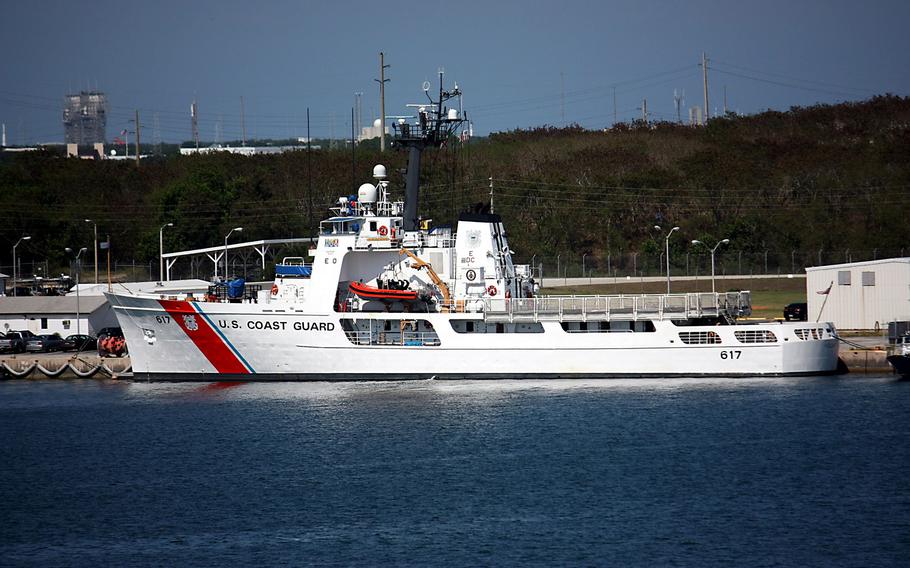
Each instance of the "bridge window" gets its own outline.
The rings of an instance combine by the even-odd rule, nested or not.
[[[561,322],[561,326],[566,333],[573,333],[630,332],[656,332],[655,326],[651,320],[640,320],[634,321],[617,320],[613,321],[566,322]]]
[[[520,323],[487,323],[482,320],[451,320],[450,323],[453,330],[457,333],[493,333],[497,334],[526,333],[543,333],[544,331],[542,324],[538,322]]]

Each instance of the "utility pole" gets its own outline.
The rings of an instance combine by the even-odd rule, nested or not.
[[[308,205],[307,216],[308,224],[312,223],[313,198],[312,187],[311,148],[310,117],[309,106],[306,110],[307,130],[307,167],[308,189],[307,193],[308,197]]]
[[[724,116],[726,116],[728,111],[727,106],[727,89],[726,85],[724,85],[723,90],[723,112]]]
[[[241,122],[242,146],[246,146],[246,132],[245,127],[244,104],[244,99],[242,95],[240,98],[240,108],[241,112],[240,116]]]
[[[645,126],[648,126],[649,123],[648,118],[647,106],[647,102],[646,98],[644,99],[643,100],[643,104],[641,108],[642,112],[642,120]]]
[[[355,195],[357,194],[356,173],[356,163],[355,140],[355,108],[352,107],[351,112],[351,138],[352,160],[352,189]]]
[[[161,154],[161,137],[159,115],[157,112],[153,114],[153,152],[156,156]]]
[[[384,75],[385,69],[391,66],[384,64],[384,52],[380,52],[380,79],[373,79],[380,84],[380,151],[384,153],[386,144],[385,141],[385,116],[384,95],[385,83],[389,81]]]
[[[616,125],[618,120],[617,117],[617,103],[616,92],[616,88],[614,85],[613,90],[613,112],[614,118],[613,122],[614,126]]]
[[[564,74],[561,70],[560,74],[561,90],[561,123],[564,128],[566,124],[565,115],[565,99],[564,78]]]
[[[708,60],[705,53],[703,51],[702,56],[703,79],[704,89],[704,119],[705,125],[710,117],[709,108],[708,81],[707,64]]]
[[[493,214],[494,212],[494,187],[493,178],[492,175],[489,179],[489,186],[490,192],[489,190],[490,200],[490,213]]]
[[[192,134],[195,145],[196,150],[199,151],[199,141],[198,118],[198,109],[196,100],[194,99],[191,105],[191,116]]]
[[[140,145],[140,132],[141,130],[139,113],[138,108],[135,112],[136,134],[136,166],[139,167],[140,163],[141,146]]]

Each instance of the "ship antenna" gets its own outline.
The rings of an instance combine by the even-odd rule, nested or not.
[[[442,147],[465,120],[456,108],[444,112],[444,102],[461,95],[461,90],[456,86],[452,91],[445,91],[443,82],[444,70],[439,68],[439,92],[437,101],[431,100],[429,82],[425,81],[423,87],[427,97],[430,101],[430,105],[407,105],[418,107],[417,123],[409,124],[404,119],[393,125],[396,135],[394,142],[395,147],[408,150],[408,163],[406,177],[405,203],[402,224],[403,231],[413,231],[417,230],[420,162],[422,151],[428,147]]]

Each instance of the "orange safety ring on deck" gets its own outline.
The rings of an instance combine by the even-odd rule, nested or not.
[[[495,285],[490,285],[487,289],[488,294],[491,296],[496,296],[497,292],[497,289]]]
[[[277,284],[273,284],[271,288],[271,295],[277,295],[279,290]]]
[[[388,232],[388,230],[386,226],[380,226],[378,230],[378,234],[381,236],[386,236]]]

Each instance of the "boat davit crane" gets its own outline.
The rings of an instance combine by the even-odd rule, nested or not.
[[[412,268],[417,269],[425,269],[430,277],[431,281],[435,284],[442,294],[445,306],[449,306],[451,297],[448,287],[437,274],[433,268],[432,265],[424,261],[407,248],[401,247],[399,254],[405,254],[414,261]]]

